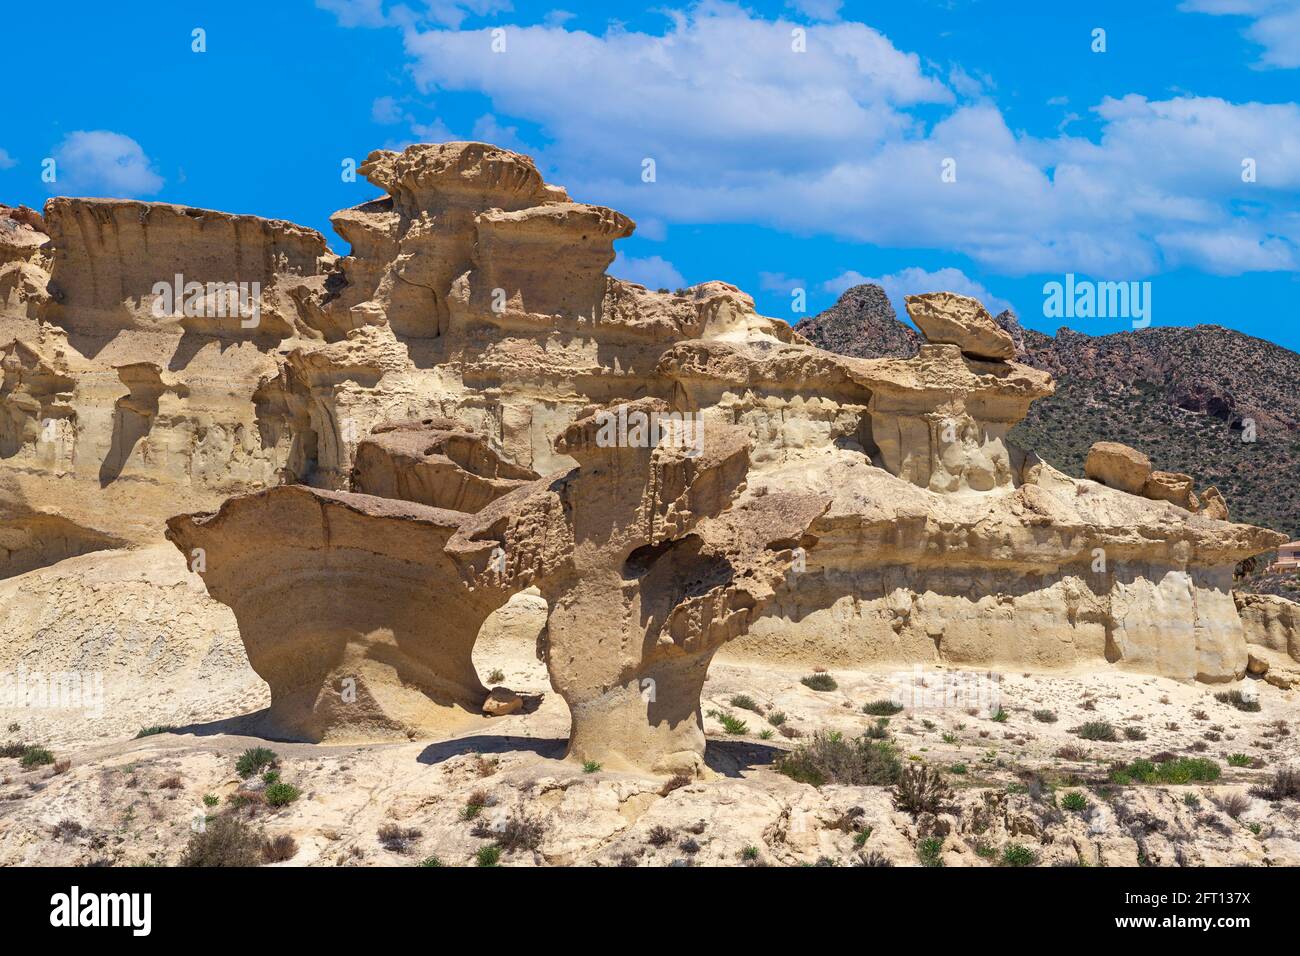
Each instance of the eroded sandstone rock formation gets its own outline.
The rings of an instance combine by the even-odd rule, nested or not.
[[[456,710],[477,714],[488,696],[471,663],[472,648],[482,623],[509,595],[460,587],[458,569],[443,549],[466,515],[462,513],[384,498],[290,485],[229,499],[216,513],[179,516],[168,521],[168,536],[200,574],[210,594],[233,610],[252,666],[271,688],[271,705],[264,731],[271,735],[313,741],[419,737],[456,727]]]
[[[569,705],[572,720],[569,755],[614,767],[646,767],[663,772],[701,772],[705,750],[699,697],[710,660],[725,642],[742,635],[771,599],[798,557],[816,542],[807,530],[828,505],[826,497],[775,493],[732,508],[749,468],[749,438],[741,428],[712,424],[698,441],[620,441],[609,432],[612,423],[647,421],[670,410],[662,401],[647,399],[581,417],[557,440],[557,448],[580,462],[569,474],[537,481],[501,498],[467,521],[449,545],[477,575],[478,587],[538,587],[550,608],[543,652],[553,686]],[[491,554],[501,556],[501,568],[493,567]]]
[[[477,623],[514,593],[535,585],[550,610],[543,646],[554,685],[573,710],[572,754],[642,767],[699,766],[698,686],[712,654],[830,665],[933,663],[987,667],[1123,666],[1188,680],[1227,681],[1244,675],[1252,652],[1230,589],[1234,564],[1279,543],[1274,532],[1230,522],[1223,498],[1136,460],[1099,462],[1077,481],[1007,440],[1008,430],[1054,388],[1049,374],[1014,361],[1015,339],[975,300],[945,292],[911,298],[908,307],[926,339],[913,358],[858,359],[820,350],[721,281],[666,294],[605,274],[632,221],[611,209],[575,202],[522,155],[481,143],[447,143],[372,153],[360,170],[382,193],[332,217],[351,250],[336,257],[318,234],[292,224],[154,203],[53,199],[44,215],[0,209],[0,499],[68,522],[29,522],[26,551],[57,561],[66,540],[140,547],[156,543],[167,518],[185,560],[205,548],[207,587],[235,610],[255,667],[272,683],[275,719],[298,735],[441,733],[451,712],[481,709],[487,693],[467,662]],[[592,431],[601,410],[633,407],[690,417],[702,446],[600,444]],[[345,672],[360,672],[369,709],[339,713],[329,696]],[[257,283],[258,321],[222,310],[222,288]],[[420,622],[459,594],[469,597],[443,616],[454,637]],[[391,607],[364,593],[393,575]],[[652,708],[639,696],[642,679],[661,687]]]

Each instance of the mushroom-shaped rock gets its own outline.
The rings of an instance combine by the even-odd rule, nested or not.
[[[1117,442],[1101,441],[1091,445],[1085,464],[1085,473],[1087,477],[1131,494],[1141,495],[1148,479],[1152,473],[1152,465],[1148,456],[1126,445]]]
[[[949,292],[937,292],[905,297],[908,315],[932,344],[955,344],[965,353],[974,357],[998,360],[1013,360],[1016,354],[1014,342],[1010,334],[998,325],[980,302],[976,299]]]
[[[568,756],[609,766],[667,772],[703,772],[704,743],[699,699],[709,662],[722,643],[743,634],[773,596],[799,548],[813,545],[807,529],[828,508],[828,499],[799,495],[769,495],[729,511],[748,469],[748,436],[738,428],[684,419],[658,400],[645,399],[582,416],[556,440],[557,449],[580,462],[570,473],[537,482],[497,500],[467,522],[447,547],[485,582],[516,588],[535,583],[551,608],[543,647],[552,685],[572,711]],[[488,551],[504,556],[494,569]]]
[[[169,519],[167,535],[202,577],[211,595],[233,609],[252,667],[270,686],[272,702],[264,730],[271,735],[304,740],[400,739],[429,735],[455,725],[481,710],[488,696],[471,663],[471,651],[481,624],[509,596],[498,590],[467,588],[443,547],[466,515],[413,503],[291,485],[228,499],[216,513],[183,515]]]
[[[451,419],[433,417],[380,423],[356,448],[351,485],[356,492],[415,502],[461,512],[476,512],[497,498],[539,477],[531,470],[514,464],[484,436]]]

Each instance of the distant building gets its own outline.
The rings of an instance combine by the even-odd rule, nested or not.
[[[1278,570],[1296,569],[1300,567],[1300,541],[1294,541],[1280,546],[1279,547],[1276,561],[1271,565],[1271,569]]]

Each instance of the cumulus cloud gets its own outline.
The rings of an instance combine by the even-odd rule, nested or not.
[[[390,125],[402,122],[404,115],[395,98],[391,96],[384,96],[375,99],[372,104],[371,116],[374,122],[383,125]]]
[[[1259,65],[1265,67],[1288,69],[1300,68],[1300,6],[1293,0],[1184,0],[1180,7],[1183,11],[1219,15],[1247,16],[1252,21],[1243,33],[1248,39],[1264,48]]]
[[[831,21],[839,19],[843,4],[842,0],[787,0],[786,6],[797,11],[810,18],[816,20]]]
[[[675,289],[684,287],[686,283],[680,272],[668,261],[657,255],[641,258],[628,257],[619,251],[609,269],[610,275],[654,289],[664,288]]]
[[[46,186],[51,192],[68,195],[89,195],[113,198],[131,198],[154,194],[160,190],[165,180],[154,171],[142,147],[132,138],[120,133],[104,130],[70,132],[55,149],[52,156],[56,162],[56,181]]]
[[[782,293],[788,295],[796,289],[807,289],[807,282],[803,279],[788,276],[782,273],[766,272],[759,272],[759,287],[762,291]]]
[[[1210,97],[1110,97],[1091,107],[1101,132],[1088,137],[1068,135],[1069,118],[1055,135],[1042,138],[1012,129],[989,93],[995,85],[954,65],[934,70],[866,24],[842,21],[805,24],[807,52],[792,49],[793,20],[765,18],[722,0],[704,0],[685,10],[669,11],[661,34],[613,27],[601,34],[568,28],[563,21],[505,28],[506,52],[493,52],[489,30],[430,29],[410,21],[402,27],[412,75],[423,93],[473,93],[487,98],[490,111],[476,123],[474,136],[533,152],[544,172],[581,198],[625,209],[637,218],[671,223],[746,223],[891,247],[950,250],[1004,275],[1072,271],[1100,278],[1132,279],[1196,261],[1215,271],[1300,268],[1300,219],[1293,214],[1300,182],[1300,108],[1293,104],[1234,103]],[[1249,157],[1259,171],[1255,183],[1241,180],[1242,162]],[[1190,0],[1198,4],[1260,5],[1265,0]],[[518,128],[536,130],[537,147],[519,141]],[[645,159],[654,160],[654,181],[642,181]]]
[[[939,291],[948,291],[978,299],[994,315],[1012,307],[1010,303],[994,295],[982,284],[966,276],[961,270],[950,267],[929,271],[916,267],[910,267],[892,274],[876,277],[868,277],[854,270],[847,271],[822,283],[823,290],[837,297],[852,286],[868,283],[878,285],[885,291],[899,317],[907,316],[904,296]]]
[[[342,27],[380,27],[394,25],[409,25],[421,22],[432,23],[457,30],[469,18],[508,12],[513,9],[510,0],[426,0],[415,8],[401,2],[385,4],[385,0],[316,0],[316,6],[335,14]]]
[[[316,0],[317,7],[335,14],[340,25],[346,27],[379,27],[388,25],[389,21],[383,6],[383,0]]]

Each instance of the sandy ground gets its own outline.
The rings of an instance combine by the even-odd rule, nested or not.
[[[1011,847],[1025,847],[1037,865],[1300,864],[1300,802],[1251,795],[1282,766],[1299,766],[1300,694],[1246,680],[1261,711],[1246,713],[1213,696],[1232,687],[1193,685],[1113,670],[1086,674],[1001,674],[998,681],[964,682],[965,700],[938,693],[947,672],[835,671],[836,690],[816,692],[799,682],[807,673],[716,661],[704,690],[710,778],[674,787],[667,779],[585,769],[562,758],[569,716],[528,646],[483,647],[475,658],[484,676],[499,667],[507,687],[544,696],[535,711],[475,722],[454,740],[341,746],[270,742],[243,735],[244,715],[263,705],[254,678],[235,682],[229,700],[209,690],[196,699],[171,686],[106,696],[106,713],[93,720],[76,713],[2,711],[9,739],[47,745],[62,763],[24,770],[16,758],[0,758],[0,864],[176,865],[193,833],[220,815],[234,815],[265,836],[291,835],[297,847],[291,859],[273,865],[411,865],[434,857],[444,865],[476,865],[479,850],[500,843],[503,828],[529,824],[537,845],[502,852],[499,865],[825,865],[884,864],[998,865]],[[887,729],[905,760],[942,768],[955,793],[938,815],[897,811],[887,788],[800,784],[774,770],[774,760],[821,729],[857,736],[878,720],[862,712],[864,703],[919,689],[918,679],[929,683],[929,697],[890,718]],[[1163,753],[1212,758],[1223,770],[1215,784],[1108,784],[1111,766]],[[266,745],[278,754],[280,778],[302,791],[287,807],[270,808],[255,791],[240,810],[230,801],[242,785],[234,766],[242,750]],[[1109,721],[1120,733],[1117,742],[1085,741],[1071,731],[1089,721]],[[161,722],[178,724],[178,731],[134,739],[135,728]],[[1087,808],[1068,810],[1066,794],[1083,794]],[[719,718],[726,713],[745,722],[729,734]],[[1243,754],[1250,766],[1229,766],[1232,754]]]

